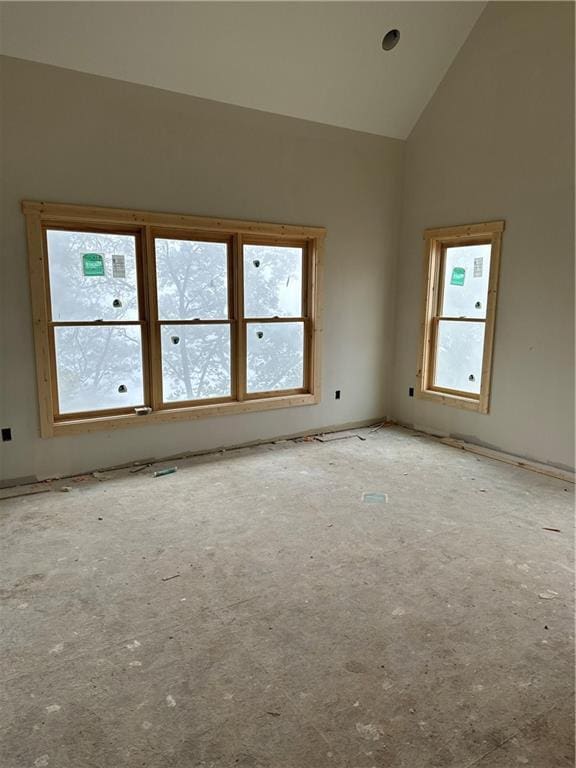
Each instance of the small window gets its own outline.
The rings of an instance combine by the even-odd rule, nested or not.
[[[490,385],[500,251],[504,222],[498,221],[484,224],[429,230],[425,234],[426,247],[424,313],[418,375],[418,396],[446,404],[487,413],[489,408]]]
[[[24,202],[23,207],[27,222],[42,437],[149,423],[318,403],[320,396],[318,354],[319,332],[319,268],[325,229],[90,207]]]

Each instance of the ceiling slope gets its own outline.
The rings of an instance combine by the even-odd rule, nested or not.
[[[271,112],[402,139],[407,137],[474,24],[486,3],[466,2],[251,2],[55,2],[2,2],[0,38],[2,54]],[[382,36],[393,27],[401,31],[400,43],[388,53],[381,49]]]

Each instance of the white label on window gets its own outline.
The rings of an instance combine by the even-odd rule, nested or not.
[[[481,278],[483,273],[483,257],[475,257],[474,259],[473,278]]]
[[[122,253],[121,255],[112,255],[112,273],[114,278],[126,278],[125,257]]]

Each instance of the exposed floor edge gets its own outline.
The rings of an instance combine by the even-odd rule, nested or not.
[[[428,431],[422,428],[400,423],[385,418],[363,420],[332,426],[279,436],[269,439],[265,439],[211,449],[186,452],[159,458],[152,458],[111,466],[90,472],[79,473],[72,475],[53,477],[30,482],[26,485],[17,484],[13,486],[0,488],[0,501],[52,490],[71,490],[67,487],[53,487],[50,483],[78,478],[87,479],[90,474],[97,478],[100,473],[111,472],[129,469],[134,473],[148,468],[154,465],[196,457],[216,455],[252,447],[275,444],[281,442],[310,438],[322,435],[348,431],[374,426],[374,431],[387,426],[395,426],[415,432],[448,446],[462,450],[573,484],[576,482],[575,473],[486,447]],[[9,492],[12,487],[14,493]]]
[[[186,452],[168,456],[163,458],[151,460],[155,463],[170,461],[197,456],[209,455],[263,445],[332,433],[353,430],[382,424],[386,423],[391,425],[396,423],[386,418],[372,418],[372,419],[350,422],[302,431],[238,444],[223,446],[208,450],[202,449],[196,451]],[[112,467],[107,470],[116,469],[123,467]],[[133,463],[124,466],[133,466]]]
[[[529,461],[513,455],[469,443],[449,437],[437,438],[444,444],[470,452],[523,468],[534,472],[552,477],[574,484],[575,482],[575,474],[552,466],[537,462]]]
[[[396,422],[380,417],[317,428],[243,443],[222,446],[211,449],[185,452],[157,458],[157,457],[136,460],[118,465],[99,467],[69,475],[50,475],[38,478],[27,478],[23,483],[21,479],[6,480],[0,488],[0,500],[23,495],[29,495],[30,491],[16,493],[9,495],[3,495],[1,491],[33,484],[79,477],[96,472],[105,472],[155,464],[198,456],[210,455],[289,440],[344,431],[378,425],[388,424],[392,425]]]
[[[429,431],[421,426],[414,426],[404,423],[397,422],[398,426],[405,427],[421,433],[448,446],[469,452],[548,476],[573,484],[576,482],[576,477],[575,473],[555,466],[531,460],[501,451],[458,439],[436,432]]]
[[[29,475],[31,476],[25,476],[8,479],[0,481],[0,490],[6,488],[29,484],[38,482],[38,478],[35,476]]]

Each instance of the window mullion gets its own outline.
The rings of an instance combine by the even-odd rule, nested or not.
[[[437,249],[433,290],[434,294],[433,305],[433,314],[438,319],[442,314],[442,310],[445,282],[446,245],[442,243],[438,243],[436,247]]]
[[[149,397],[148,405],[155,411],[160,409],[162,404],[162,367],[161,360],[160,327],[158,320],[158,308],[156,270],[155,245],[151,227],[147,225],[144,228],[144,266],[147,318],[147,329],[146,338],[148,351]]]
[[[437,347],[439,320],[439,316],[435,314],[430,321],[430,340],[429,357],[427,367],[427,380],[426,385],[428,389],[434,386],[436,369]]]
[[[233,238],[233,266],[232,279],[234,300],[233,304],[234,318],[234,339],[233,368],[235,395],[238,402],[246,399],[246,369],[247,365],[246,338],[246,325],[244,317],[244,291],[243,268],[243,239],[241,233],[236,233]]]
[[[48,325],[49,343],[49,350],[52,386],[51,392],[52,410],[52,419],[55,420],[60,416],[59,401],[58,373],[57,366],[55,342],[55,327],[53,323],[49,321]]]

